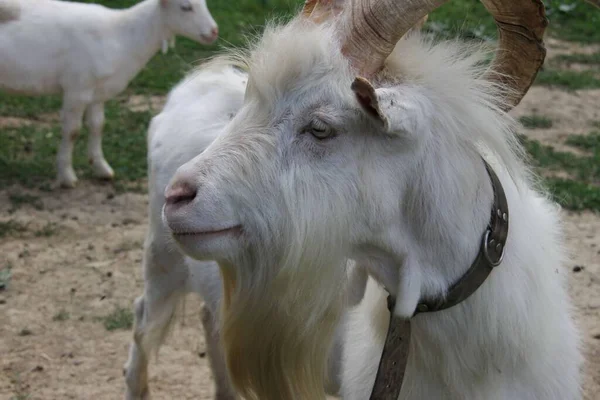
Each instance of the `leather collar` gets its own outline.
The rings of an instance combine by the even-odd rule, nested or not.
[[[480,249],[473,263],[463,276],[449,288],[446,296],[432,299],[422,299],[418,304],[413,315],[444,310],[462,302],[475,292],[483,283],[494,268],[502,263],[509,227],[509,216],[508,203],[500,180],[489,164],[483,160],[493,188],[493,201],[490,220],[481,240]],[[390,318],[388,331],[370,400],[397,400],[401,389],[408,358],[410,338],[410,319],[405,319],[395,316],[393,311],[395,302],[394,296],[388,295],[388,309],[390,313]]]

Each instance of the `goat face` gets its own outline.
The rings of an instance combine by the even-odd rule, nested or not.
[[[428,136],[429,102],[420,86],[400,83],[367,94],[368,87],[352,86],[354,78],[347,62],[336,47],[334,39],[328,42],[323,38],[332,37],[328,27],[302,26],[302,20],[276,31],[267,31],[259,49],[251,56],[249,79],[244,106],[219,138],[200,155],[180,168],[167,191],[170,197],[164,213],[178,243],[193,257],[233,261],[238,252],[261,248],[273,257],[285,257],[289,247],[310,248],[314,255],[331,251],[331,243],[336,243],[339,250],[346,251],[352,243],[371,236],[398,213],[399,183],[412,167],[422,143]],[[407,162],[398,165],[398,155],[404,155]]]
[[[165,15],[165,22],[168,27],[173,33],[184,36],[192,40],[197,41],[203,44],[211,44],[218,38],[218,27],[211,14],[208,8],[205,0],[159,0]]]

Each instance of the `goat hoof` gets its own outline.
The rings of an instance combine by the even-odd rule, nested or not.
[[[101,160],[101,161],[93,163],[93,167],[96,178],[108,180],[113,179],[114,175],[114,171],[113,170],[105,160]]]
[[[72,168],[71,168],[61,173],[59,173],[58,180],[59,184],[61,188],[68,188],[66,189],[74,188],[76,185],[78,180],[76,175]]]

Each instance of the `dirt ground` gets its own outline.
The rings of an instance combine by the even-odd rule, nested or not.
[[[8,288],[0,291],[0,400],[45,399],[121,399],[125,390],[122,372],[131,335],[130,330],[107,331],[100,320],[118,308],[130,309],[134,298],[142,293],[143,283],[141,269],[142,245],[145,233],[147,200],[144,194],[127,193],[116,195],[110,185],[83,181],[75,190],[43,192],[14,187],[0,191],[0,215],[2,220],[8,219],[11,206],[7,193],[28,193],[40,197],[44,207],[23,206],[10,214],[10,218],[27,225],[27,230],[16,236],[0,238],[0,266],[12,265],[12,278]],[[589,212],[579,213],[564,212],[567,241],[573,258],[569,264],[570,292],[574,300],[577,320],[581,329],[587,362],[585,374],[585,400],[598,400],[600,394],[600,216]],[[189,298],[182,323],[178,323],[160,352],[159,360],[151,365],[150,386],[154,399],[212,399],[214,387],[206,358],[199,314],[200,300]],[[518,115],[537,113],[550,117],[556,122],[551,129],[526,131],[529,135],[546,143],[556,145],[566,133],[587,133],[590,129],[590,121],[600,121],[600,90],[572,93],[546,88],[534,87],[513,114]],[[140,107],[145,103],[136,97],[129,106]],[[561,43],[551,43],[551,51],[561,52]],[[160,104],[160,98],[144,102],[151,105]],[[5,124],[30,123],[12,119]]]

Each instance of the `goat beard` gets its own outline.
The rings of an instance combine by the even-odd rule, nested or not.
[[[296,266],[292,269],[280,270],[273,279],[268,279],[255,270],[250,274],[242,272],[239,268],[221,268],[224,288],[224,294],[221,312],[221,339],[231,380],[240,395],[247,399],[274,400],[313,399],[325,399],[324,387],[327,377],[327,363],[335,332],[343,310],[345,290],[341,286],[346,282],[344,265],[327,264],[311,262],[309,266],[305,265]]]

